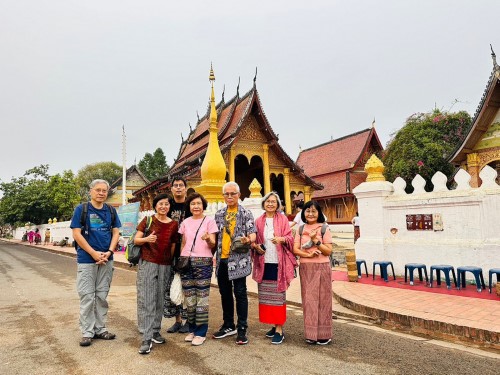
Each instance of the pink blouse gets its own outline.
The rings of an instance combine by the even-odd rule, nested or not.
[[[213,254],[206,241],[200,238],[206,233],[212,234],[218,232],[218,228],[214,219],[210,217],[205,217],[203,223],[202,222],[203,218],[199,219],[194,219],[193,217],[189,217],[182,222],[178,232],[184,236],[185,244],[181,251],[181,256],[202,257],[207,257],[212,258]],[[193,245],[194,237],[198,230],[194,248],[190,251]]]
[[[328,228],[321,239],[321,231],[322,223],[316,223],[311,225],[306,223],[301,237],[297,228],[294,241],[295,245],[300,243],[299,247],[306,243],[311,239],[309,235],[311,231],[317,229],[316,241],[320,241],[326,244],[332,244],[332,238],[330,230]],[[322,254],[309,258],[301,257],[300,260],[301,263],[327,263],[330,261],[328,256]],[[300,249],[306,252],[311,252],[317,249],[316,245],[308,249]]]

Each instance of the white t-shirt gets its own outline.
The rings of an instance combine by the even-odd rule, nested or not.
[[[304,224],[302,220],[301,219],[301,211],[299,211],[296,215],[293,220],[297,225],[299,227],[303,224]]]
[[[278,259],[277,252],[275,244],[270,240],[275,237],[274,233],[273,218],[266,218],[266,223],[264,229],[264,245],[266,248],[265,255],[265,263],[269,263],[278,264]]]
[[[352,219],[354,220],[352,221],[354,226],[358,226],[359,228],[360,224],[360,220],[358,216],[356,216]]]

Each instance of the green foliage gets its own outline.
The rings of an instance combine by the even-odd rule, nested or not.
[[[117,164],[113,162],[97,162],[99,163],[90,164],[85,166],[79,170],[76,176],[76,182],[78,186],[78,192],[80,196],[80,202],[88,201],[88,194],[89,186],[92,181],[96,179],[102,179],[107,181],[110,185],[117,179],[122,176],[122,168]]]
[[[147,153],[144,156],[138,163],[138,167],[143,174],[150,180],[152,181],[164,176],[168,173],[169,169],[163,150],[161,148],[157,148],[153,154]]]
[[[36,224],[46,223],[48,219],[56,217],[60,220],[66,220],[70,218],[72,214],[74,206],[78,203],[79,199],[76,183],[72,171],[66,171],[62,175],[49,176],[48,171],[48,165],[41,165],[28,170],[22,177],[12,179],[11,182],[4,182],[0,183],[0,189],[4,193],[0,203],[0,223],[5,224],[11,224],[24,225],[27,221]]]
[[[405,124],[392,138],[387,147],[383,161],[386,168],[384,173],[387,180],[392,181],[399,176],[407,182],[407,192],[414,191],[410,181],[419,173],[427,182],[425,190],[432,191],[431,177],[439,170],[450,178],[455,168],[447,160],[450,155],[464,139],[471,124],[470,115],[464,111],[454,113],[442,112],[436,109],[432,112],[414,114],[408,118]]]

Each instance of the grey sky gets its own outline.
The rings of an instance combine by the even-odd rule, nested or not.
[[[2,132],[0,150],[0,180],[7,181],[38,164],[49,164],[51,175],[69,168],[75,172],[86,164],[111,160],[121,164],[121,127],[125,126],[127,137],[127,167],[158,147],[164,150],[170,166],[178,153],[182,132],[186,138],[189,131],[188,123],[196,125],[196,112],[205,113],[210,92],[208,77],[210,62],[214,64],[216,97],[219,102],[224,84],[226,101],[235,94],[239,76],[241,94],[251,88],[256,65],[258,69],[257,85],[266,114],[284,149],[295,160],[300,146],[306,148],[369,127],[374,117],[384,147],[392,132],[400,128],[409,115],[434,108],[475,111],[492,68],[489,44],[493,45],[500,57],[499,1],[422,0],[414,1],[269,1],[238,2],[234,1],[87,0],[0,0],[0,121]]]

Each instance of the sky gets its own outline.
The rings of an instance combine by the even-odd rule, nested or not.
[[[127,167],[160,147],[171,166],[178,154],[182,133],[185,139],[190,129],[206,112],[210,93],[209,72],[211,62],[214,68],[216,101],[220,100],[224,86],[226,101],[235,95],[239,78],[241,95],[251,89],[257,66],[257,87],[265,113],[284,150],[295,160],[299,151],[370,127],[373,119],[383,146],[414,112],[428,112],[435,108],[454,111],[465,110],[473,115],[479,103],[492,69],[490,43],[500,55],[500,35],[498,25],[500,0],[338,0],[254,0],[250,2],[189,0],[185,1],[144,0],[0,0],[0,180],[6,182],[37,165],[49,164],[49,175],[71,170],[75,173],[87,164],[103,161],[122,163],[122,126],[126,132]]]

